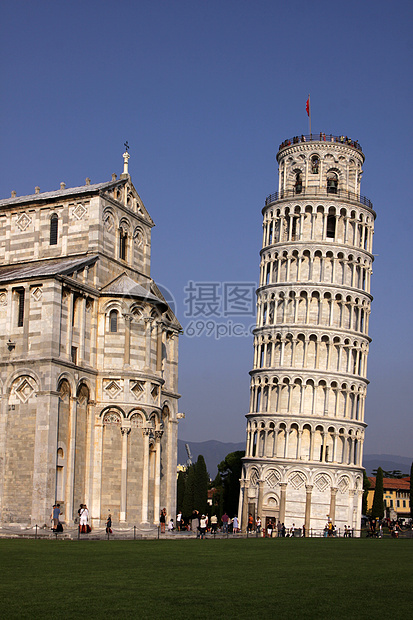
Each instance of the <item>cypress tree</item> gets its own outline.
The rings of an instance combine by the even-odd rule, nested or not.
[[[207,514],[208,498],[209,477],[203,455],[199,455],[196,463],[194,469],[194,508],[202,514]]]
[[[410,473],[410,515],[413,520],[413,461],[412,463]]]
[[[383,485],[383,471],[380,466],[377,471],[376,479],[376,483],[371,514],[372,517],[382,519],[384,515]]]
[[[245,451],[237,451],[228,454],[222,462],[218,466],[218,470],[221,476],[223,484],[223,509],[231,516],[238,515],[238,508],[240,489],[240,480],[242,472],[242,459],[245,455]]]

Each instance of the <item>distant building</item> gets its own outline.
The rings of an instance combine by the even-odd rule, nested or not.
[[[357,530],[360,526],[363,485],[362,457],[365,426],[364,413],[367,384],[367,361],[370,339],[368,333],[371,302],[370,281],[373,259],[372,248],[375,213],[369,200],[359,193],[364,155],[359,144],[349,138],[313,134],[287,140],[281,144],[277,156],[279,171],[278,191],[267,197],[263,210],[263,240],[260,255],[260,279],[257,291],[257,321],[254,333],[254,360],[250,383],[250,407],[247,416],[247,439],[240,499],[243,530],[249,513],[291,526],[322,530],[328,518],[340,528],[349,525]]]
[[[383,478],[383,498],[386,517],[392,519],[410,519],[410,476],[403,478]],[[368,512],[372,509],[374,494],[376,486],[376,477],[368,477],[371,485],[367,495],[367,508]]]
[[[70,525],[77,518],[79,504],[87,504],[93,524],[103,524],[110,510],[115,523],[149,526],[158,522],[160,509],[166,507],[168,514],[175,515],[178,411],[178,335],[182,328],[150,275],[151,231],[154,224],[132,183],[128,170],[129,153],[124,153],[124,173],[108,182],[68,188],[62,182],[60,190],[18,197],[14,191],[11,198],[0,201],[0,380],[1,400],[0,429],[0,523],[39,524],[48,523],[53,503],[60,502],[64,521]]]

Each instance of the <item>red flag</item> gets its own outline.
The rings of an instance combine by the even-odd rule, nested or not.
[[[306,102],[306,111],[308,116],[310,116],[310,98],[309,96]]]

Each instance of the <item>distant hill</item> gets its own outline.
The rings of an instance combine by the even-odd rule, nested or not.
[[[363,460],[363,465],[366,470],[367,475],[373,475],[371,472],[379,467],[387,471],[400,470],[403,474],[410,475],[410,470],[413,459],[412,457],[403,457],[395,455],[379,454],[374,454],[370,455],[364,455]]]
[[[188,458],[187,453],[185,448],[185,444],[188,443],[191,451],[193,463],[195,462],[200,454],[204,457],[210,478],[214,479],[217,473],[217,466],[229,453],[241,450],[245,450],[246,445],[245,441],[240,443],[226,443],[215,440],[211,440],[202,442],[189,442],[182,440],[178,440],[178,464],[185,464]]]
[[[230,453],[236,451],[245,450],[245,442],[235,443],[228,443],[212,440],[201,442],[188,442],[184,440],[178,440],[178,464],[185,464],[187,460],[187,454],[184,443],[188,443],[192,454],[192,459],[195,462],[200,454],[204,457],[209,474],[212,479],[216,477],[218,464]],[[372,475],[372,471],[380,466],[385,471],[399,470],[404,474],[410,475],[410,469],[413,458],[394,455],[380,454],[372,454],[370,455],[364,455],[363,464],[368,475]]]

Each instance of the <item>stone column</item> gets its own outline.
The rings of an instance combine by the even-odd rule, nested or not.
[[[332,523],[335,524],[336,501],[336,497],[338,489],[333,487],[331,487],[330,506],[329,513],[329,517]]]
[[[151,336],[153,317],[147,317],[144,319],[145,325],[145,368],[150,370],[151,364]]]
[[[261,518],[262,512],[263,501],[264,489],[265,480],[260,480],[258,481],[259,489],[258,496],[257,515],[255,516],[260,516]]]
[[[155,473],[154,506],[154,522],[157,524],[160,513],[160,486],[161,464],[161,439],[164,431],[159,430],[155,432],[156,452],[155,469]]]
[[[130,363],[130,336],[131,328],[132,314],[125,314],[123,315],[125,323],[125,330],[124,353],[124,365],[129,367]]]
[[[301,456],[301,447],[302,435],[303,431],[302,430],[298,430],[298,435],[297,448],[296,459],[299,460],[300,460]]]
[[[149,484],[149,440],[151,432],[151,428],[143,427],[142,430],[144,443],[143,466],[142,494],[142,512],[141,523],[148,523],[148,506]]]
[[[101,517],[101,499],[102,477],[103,447],[103,443],[104,427],[102,417],[95,416],[95,423],[93,449],[93,471],[92,494],[90,503],[92,520],[96,519],[99,521]]]
[[[85,339],[86,333],[85,335],[86,323],[86,296],[83,295],[79,301],[80,306],[79,311],[80,321],[79,332],[80,336],[79,349],[79,357],[78,364],[82,364],[85,359]]]
[[[74,508],[73,504],[74,496],[73,498],[74,490],[74,477],[76,442],[76,430],[77,408],[77,397],[70,397],[70,441],[68,453],[67,464],[66,490],[65,505],[66,521],[72,522],[73,518],[73,514]]]
[[[279,520],[281,523],[285,523],[285,519],[286,497],[286,493],[287,483],[280,483],[280,503]]]
[[[72,319],[74,308],[74,297],[73,292],[67,292],[67,321],[66,344],[66,354],[69,360],[71,360],[72,334],[73,332]]]
[[[121,486],[120,509],[120,522],[126,522],[127,494],[127,482],[128,460],[128,436],[131,431],[131,427],[124,426],[120,428],[122,436],[121,461]]]
[[[306,533],[306,537],[308,537],[309,536],[311,520],[311,501],[312,495],[313,485],[306,485],[306,496],[305,515],[305,519],[304,524]]]
[[[241,480],[242,498],[242,504],[241,527],[241,531],[244,532],[246,531],[248,522],[248,496],[249,480]]]

